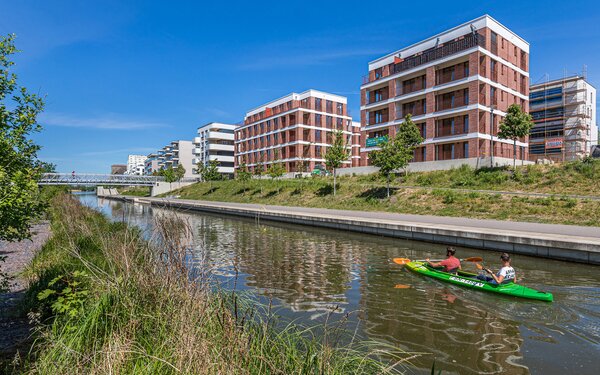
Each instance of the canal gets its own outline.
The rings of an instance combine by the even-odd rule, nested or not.
[[[279,316],[304,325],[334,325],[343,320],[345,329],[361,338],[381,341],[410,353],[422,353],[410,359],[407,373],[429,373],[433,359],[444,374],[597,374],[600,366],[600,267],[521,256],[514,257],[513,262],[520,283],[554,293],[554,303],[513,299],[451,286],[410,273],[390,260],[394,257],[421,259],[427,257],[438,258],[445,253],[445,246],[353,233],[219,216],[194,212],[177,212],[191,224],[194,235],[194,259],[209,266],[223,286],[251,292],[262,302],[271,301]],[[147,230],[152,226],[152,216],[165,210],[148,206],[100,199],[90,194],[82,194],[78,197],[84,204],[99,209],[114,220],[124,220]],[[459,257],[482,256],[491,268],[497,268],[499,253],[457,248]],[[475,269],[471,263],[462,267]]]

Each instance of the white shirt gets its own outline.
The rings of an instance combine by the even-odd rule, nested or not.
[[[515,276],[515,272],[512,266],[503,266],[498,272],[496,276],[498,277],[502,276],[504,277],[503,282],[511,280],[514,280]]]

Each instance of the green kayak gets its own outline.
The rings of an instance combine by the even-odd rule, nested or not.
[[[552,302],[554,296],[550,293],[535,290],[518,284],[512,283],[503,284],[499,285],[477,279],[475,274],[467,272],[461,271],[457,274],[453,274],[440,271],[428,266],[423,262],[406,262],[405,267],[414,272],[446,282],[474,289],[511,296]]]

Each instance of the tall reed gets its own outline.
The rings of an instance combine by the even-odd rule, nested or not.
[[[302,374],[401,373],[407,354],[379,343],[365,342],[341,345],[332,332],[317,335],[315,331],[290,324],[283,328],[277,326],[268,306],[259,306],[235,292],[220,291],[210,279],[210,272],[203,266],[191,268],[192,257],[190,244],[192,233],[188,224],[174,215],[158,216],[150,240],[145,239],[140,230],[121,223],[112,223],[100,214],[83,206],[71,196],[63,194],[54,198],[52,205],[52,238],[33,261],[28,270],[32,283],[29,293],[31,316],[37,323],[36,340],[28,358],[12,367],[27,373],[101,374]],[[40,300],[45,293],[48,297]]]

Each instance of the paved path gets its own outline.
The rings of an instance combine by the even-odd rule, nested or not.
[[[33,239],[16,242],[8,242],[0,241],[0,255],[7,257],[4,263],[0,263],[1,270],[15,278],[11,281],[10,292],[0,294],[0,370],[3,359],[10,361],[18,350],[26,350],[31,328],[26,315],[20,308],[20,304],[28,287],[28,281],[18,276],[31,261],[50,236],[50,223],[42,223],[32,226]]]
[[[600,265],[600,227],[591,227],[460,218],[425,215],[415,215],[392,213],[265,205],[163,198],[136,198],[121,196],[114,196],[106,198],[130,201],[180,209],[209,212],[221,215],[232,215],[306,225],[407,239],[496,251],[506,251],[512,253]]]
[[[424,224],[446,226],[452,226],[464,228],[507,231],[515,232],[545,234],[555,236],[596,238],[600,241],[600,227],[589,227],[583,226],[504,221],[427,215],[418,215],[363,211],[344,210],[298,207],[222,202],[177,199],[178,202],[194,203],[244,209],[249,208],[270,211],[323,215],[329,215],[354,219],[358,218],[377,219],[388,221],[408,222],[418,224]],[[161,200],[155,198],[152,200]]]

